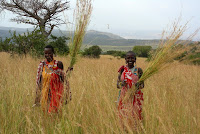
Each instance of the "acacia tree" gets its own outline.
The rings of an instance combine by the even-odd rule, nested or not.
[[[7,10],[13,12],[13,13],[19,15],[16,17],[11,19],[11,21],[17,22],[20,23],[30,24],[36,26],[36,28],[40,27],[39,28],[43,35],[44,35],[47,37],[49,36],[54,28],[55,27],[59,25],[64,24],[64,21],[61,20],[59,14],[60,13],[68,9],[69,7],[69,1],[65,0],[20,0],[0,0],[0,11],[3,10]]]

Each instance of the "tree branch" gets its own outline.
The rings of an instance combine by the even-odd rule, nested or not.
[[[0,3],[0,12],[2,8],[3,9],[13,12],[13,13],[18,15],[22,18],[20,18],[17,17],[10,20],[20,23],[24,23],[27,24],[36,25],[40,27],[43,31],[45,33],[49,35],[51,35],[50,34],[55,26],[57,26],[64,23],[63,22],[61,19],[60,20],[58,14],[68,9],[69,7],[69,1],[65,0],[59,0],[55,1],[51,0],[1,0]],[[47,31],[44,31],[46,26],[47,28],[49,25],[50,29],[47,33]],[[35,23],[34,21],[35,19]]]

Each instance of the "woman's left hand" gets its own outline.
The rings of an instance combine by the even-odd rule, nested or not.
[[[145,88],[144,87],[144,81],[140,81],[142,82],[138,82],[135,84],[136,90],[141,89]]]
[[[65,72],[68,73],[69,71],[73,71],[73,67],[68,67],[67,71]]]

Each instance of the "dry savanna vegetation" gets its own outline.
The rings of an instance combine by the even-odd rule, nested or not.
[[[70,103],[63,106],[61,114],[50,115],[46,114],[38,107],[32,107],[35,98],[36,78],[37,67],[41,59],[34,59],[30,57],[20,59],[18,56],[12,57],[9,54],[1,52],[0,55],[1,59],[0,70],[0,134],[15,133],[38,133],[53,133],[57,134],[70,133],[88,133],[92,134],[117,133],[115,134],[126,133],[121,129],[117,113],[116,101],[118,96],[118,89],[116,88],[117,74],[118,68],[125,63],[124,59],[119,59],[107,56],[103,56],[99,59],[80,58],[76,65],[74,66],[74,70],[69,80],[72,92],[72,99]],[[139,132],[133,132],[129,131],[128,133],[145,133],[149,134],[160,133],[164,134],[175,133],[182,134],[180,133],[195,134],[200,133],[200,66],[190,65],[185,65],[174,61],[171,66],[153,76],[145,81],[145,88],[143,90],[144,95],[143,114],[144,118],[143,123],[143,129]],[[148,64],[143,58],[137,58],[137,66],[141,67],[144,71]],[[65,71],[69,65],[70,57],[54,57],[64,62]]]

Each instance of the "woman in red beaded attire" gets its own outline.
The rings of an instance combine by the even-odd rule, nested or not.
[[[138,83],[139,78],[142,76],[143,72],[141,68],[136,67],[136,56],[134,52],[130,51],[126,53],[125,62],[126,60],[126,65],[121,67],[120,68],[118,72],[119,72],[117,84],[117,88],[121,89],[119,97],[118,106],[118,108],[119,116],[123,126],[124,128],[124,124],[127,123],[130,128],[138,129],[137,128],[142,119],[142,110],[143,94],[141,90],[144,86],[144,82]],[[134,88],[135,92],[135,93],[131,95],[125,96],[127,95],[129,90],[133,90]]]

